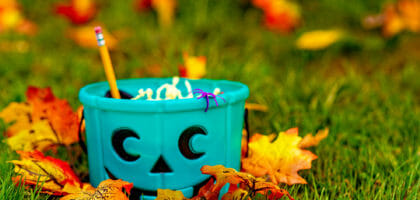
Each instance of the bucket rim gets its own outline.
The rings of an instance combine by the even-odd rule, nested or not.
[[[206,102],[204,98],[200,99],[193,98],[185,99],[163,100],[158,101],[142,100],[118,99],[110,98],[98,95],[98,90],[102,90],[104,95],[109,88],[108,82],[105,81],[89,84],[80,89],[79,95],[79,99],[85,107],[91,107],[102,110],[111,111],[134,112],[151,112],[155,113],[160,112],[174,112],[198,110],[204,110],[206,106]],[[180,78],[180,82],[188,79],[192,86],[196,82],[200,82],[200,84],[216,85],[223,90],[223,85],[231,87],[236,89],[217,95],[226,100],[224,102],[221,98],[217,98],[218,105],[217,107],[213,99],[210,99],[209,107],[209,111],[214,108],[220,108],[240,102],[244,103],[249,94],[249,89],[245,84],[235,81],[208,79],[198,79],[196,80],[192,79]],[[129,85],[133,84],[142,85],[139,83],[150,81],[158,81],[171,83],[172,77],[168,78],[141,78],[123,79],[117,80],[117,85],[124,90],[124,85]]]

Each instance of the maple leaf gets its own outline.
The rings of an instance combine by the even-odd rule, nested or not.
[[[135,2],[135,6],[138,11],[143,12],[141,11],[146,11],[152,8],[152,0],[138,0]]]
[[[270,199],[279,199],[285,195],[290,199],[293,200],[293,199],[286,190],[281,189],[276,185],[271,182],[267,182],[261,178],[256,178],[249,173],[239,172],[231,168],[227,168],[222,165],[210,166],[206,165],[201,168],[202,174],[209,174],[216,178],[216,184],[212,178],[199,190],[198,195],[188,200],[217,200],[222,187],[228,183],[230,184],[228,193],[224,194],[221,199],[226,200],[236,199],[239,200],[249,200],[255,197],[256,194],[261,194],[265,195]],[[158,188],[158,196],[155,200],[165,200],[169,199],[178,200],[187,200],[181,192],[167,189],[163,190]]]
[[[209,178],[211,179],[202,187],[200,189],[197,195],[190,200],[200,200],[204,199],[209,200],[218,200],[218,197],[220,192],[218,191],[212,191],[215,186],[214,185],[214,180],[213,178]]]
[[[96,189],[96,191],[94,188],[90,187],[82,190],[77,193],[67,195],[59,199],[62,200],[91,200],[95,199],[108,200],[128,200],[128,198],[124,191],[128,194],[130,194],[130,192],[133,186],[133,183],[131,183],[118,179],[120,180],[113,180],[109,179],[101,182]]]
[[[327,137],[329,132],[329,129],[327,128],[323,130],[319,130],[315,136],[314,137],[311,133],[304,136],[304,137],[299,144],[299,148],[306,148],[314,146],[317,146],[319,143],[321,141]]]
[[[312,160],[316,159],[318,157],[310,151],[298,148],[302,138],[298,136],[298,132],[297,127],[293,129],[290,129],[285,132],[281,132],[273,142],[272,136],[265,136],[258,134],[253,141],[249,142],[249,157],[242,159],[242,164],[243,170],[252,174],[258,177],[268,175],[273,183],[277,184],[280,182],[285,183],[290,185],[299,183],[304,184],[308,182],[298,175],[298,171],[304,169],[310,169]]]
[[[297,48],[307,50],[318,50],[326,48],[331,45],[343,38],[343,32],[339,30],[331,29],[333,30],[318,30],[307,32],[303,34],[297,39],[296,44]]]
[[[23,34],[32,35],[36,33],[37,29],[36,25],[23,17],[19,4],[14,0],[2,0],[0,3],[0,32],[4,31],[13,30]]]
[[[299,6],[295,3],[291,2],[287,0],[253,0],[252,3],[257,7],[261,8],[264,12],[264,22],[266,27],[271,30],[277,32],[284,33],[288,33],[292,31],[300,22],[300,10]]]
[[[216,183],[212,189],[210,190],[213,192],[218,192],[224,185],[228,183],[233,184],[238,184],[242,182],[243,180],[238,174],[238,172],[234,169],[230,168],[226,168],[222,165],[210,166],[206,165],[201,168],[201,172],[204,174],[208,174],[214,176],[216,179]]]
[[[180,76],[183,77],[191,79],[199,79],[203,77],[206,73],[206,57],[204,56],[200,56],[196,57],[194,56],[190,56],[186,53],[184,53],[183,56],[184,61],[184,65],[179,66],[179,68]]]
[[[408,30],[414,32],[420,32],[420,0],[400,0],[395,4],[389,4],[385,7],[383,17],[383,29],[382,29],[384,36],[389,37],[399,33],[404,30]]]
[[[293,199],[287,191],[283,189],[280,189],[278,186],[271,182],[266,182],[262,179],[255,179],[258,180],[254,183],[253,187],[253,191],[255,191],[255,194],[260,194],[264,195],[268,197],[268,199],[281,199],[285,194],[290,200],[294,200]]]
[[[12,102],[5,108],[0,112],[0,118],[2,118],[3,119],[5,123],[11,124],[6,131],[7,136],[9,137],[24,129],[28,129],[31,125],[32,121],[32,115],[31,117],[32,108],[30,104],[26,103],[20,103]]]
[[[56,7],[55,12],[60,15],[64,16],[68,19],[74,24],[83,24],[89,21],[95,16],[96,12],[96,6],[93,0],[73,0],[69,3],[65,4],[57,4]]]
[[[197,195],[188,200],[203,200],[201,199],[210,200],[217,200],[219,195],[219,191],[212,192],[212,188],[214,187],[214,181],[212,178],[202,187],[201,187]],[[158,189],[157,192],[157,198],[154,200],[169,200],[167,199],[174,200],[187,200],[187,199],[183,194],[181,191],[175,191],[168,189]]]
[[[22,130],[17,133],[6,140],[7,144],[9,145],[12,150],[19,150],[28,151],[35,150],[44,151],[55,145],[59,143],[57,134],[55,134],[47,120],[42,120],[36,122],[32,124],[30,128]]]
[[[181,191],[175,191],[168,189],[158,189],[157,192],[157,198],[154,200],[187,200],[187,199],[183,194]]]
[[[413,32],[419,32],[420,30],[420,0],[399,0],[397,4],[399,10],[404,21],[406,28],[407,29]]]
[[[175,0],[152,0],[152,6],[156,11],[158,15],[159,24],[163,27],[169,27],[172,25],[176,7],[177,1]]]
[[[94,31],[93,31],[96,26],[97,25],[88,25],[84,26],[70,29],[67,32],[67,36],[80,46],[86,48],[98,48],[97,41]],[[117,45],[118,41],[111,33],[106,30],[106,29],[102,28],[103,35],[106,42],[107,47],[111,50],[115,49]]]
[[[164,28],[170,27],[173,23],[174,16],[175,14],[175,10],[177,5],[177,1],[175,0],[137,0],[135,3],[136,10],[142,12],[150,10],[152,8],[155,10],[158,16],[159,25]]]
[[[236,185],[235,184],[231,184],[227,193],[223,195],[222,200],[246,200],[250,199],[246,190],[240,188]]]
[[[79,116],[72,109],[67,101],[56,98],[53,94],[50,88],[42,89],[30,86],[27,90],[26,94],[28,103],[31,104],[33,109],[32,113],[32,117],[33,121],[44,120],[44,119],[48,120],[54,133],[57,135],[57,139],[59,144],[69,145],[79,140],[78,135],[78,130]]]
[[[202,173],[211,175],[216,177],[216,183],[207,190],[219,193],[221,188],[228,183],[230,184],[230,193],[224,194],[227,195],[221,198],[223,199],[227,199],[231,196],[240,196],[244,194],[251,199],[257,194],[269,195],[269,191],[275,197],[280,198],[284,195],[288,195],[289,199],[293,199],[286,190],[282,190],[276,185],[270,182],[266,182],[263,178],[256,178],[249,173],[239,172],[231,168],[227,168],[222,165],[210,166],[205,165],[201,168]],[[231,185],[235,185],[239,184],[241,186],[239,188],[235,188],[235,187]],[[275,199],[277,198],[270,198]]]
[[[11,126],[6,130],[8,137],[7,142],[13,150],[23,150],[28,151],[36,149],[42,151],[57,145],[69,145],[79,140],[78,136],[79,124],[81,116],[74,112],[67,101],[56,98],[49,88],[42,89],[33,87],[28,87],[26,94],[27,98],[27,103],[11,103],[10,105],[0,112],[0,117],[7,123],[11,123]]]
[[[398,14],[397,8],[394,4],[390,4],[385,7],[384,14],[384,20],[383,25],[382,32],[385,37],[390,37],[395,35],[403,31],[405,27],[404,21],[402,17]]]
[[[20,160],[13,160],[8,162],[15,164],[14,172],[19,174],[11,179],[17,184],[21,183],[27,186],[37,186],[42,188],[40,192],[56,195],[62,195],[71,192],[76,188],[80,188],[82,185],[78,178],[67,163],[61,160],[47,156],[44,156],[41,152],[37,151],[28,152],[20,151],[16,151],[20,156]]]

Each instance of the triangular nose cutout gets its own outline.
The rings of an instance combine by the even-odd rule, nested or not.
[[[153,167],[151,171],[151,173],[164,173],[173,172],[173,170],[171,169],[163,158],[161,155]]]

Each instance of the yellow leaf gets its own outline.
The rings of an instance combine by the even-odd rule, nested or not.
[[[51,157],[45,156],[39,151],[26,152],[20,151],[16,151],[20,156],[20,160],[13,160],[8,162],[15,164],[14,170],[18,175],[15,177],[13,177],[13,181],[19,184],[21,180],[23,184],[29,186],[33,186],[37,185],[42,188],[41,192],[50,194],[59,195],[66,194],[67,188],[76,187],[81,187],[81,182],[71,169],[69,165],[65,162]]]
[[[23,18],[20,11],[17,9],[5,9],[4,11],[0,13],[2,26],[4,26],[5,29],[10,29],[14,28],[19,25],[18,24],[22,22]]]
[[[321,140],[325,139],[328,135],[329,131],[329,129],[327,128],[323,130],[319,130],[315,136],[314,136],[311,134],[307,134],[302,140],[299,144],[299,148],[307,148],[313,146],[317,146]]]
[[[323,49],[331,45],[339,40],[343,37],[343,32],[339,30],[331,29],[333,30],[319,30],[308,32],[307,32],[302,35],[297,39],[296,44],[297,48],[301,49],[310,50],[318,50]]]
[[[5,31],[12,30],[21,33],[29,35],[33,35],[36,31],[36,25],[29,21],[25,19],[25,18],[22,14],[22,12],[19,4],[14,0],[3,0],[1,1],[0,2],[0,32]]]
[[[31,116],[31,112],[32,108],[29,104],[25,103],[20,103],[12,102],[5,108],[0,112],[0,118],[2,118],[3,119],[5,123],[9,123],[13,124],[6,130],[6,132],[8,136],[12,136],[18,132],[25,129],[29,128],[32,120]]]
[[[128,198],[124,191],[130,194],[131,189],[133,186],[133,184],[125,181],[119,180],[113,180],[109,179],[101,182],[98,186],[96,190],[91,187],[85,188],[81,191],[78,193],[70,194],[61,198],[60,200],[115,200],[128,200]]]
[[[291,185],[300,183],[304,184],[308,183],[303,178],[298,175],[298,171],[304,169],[311,169],[311,161],[318,157],[309,151],[298,148],[302,138],[298,136],[297,128],[294,129],[289,129],[288,131],[279,133],[278,137],[273,142],[271,137],[262,135],[249,143],[249,157],[242,159],[242,165],[244,170],[258,177],[268,175],[275,184],[282,182]]]
[[[59,143],[57,136],[53,131],[48,121],[46,120],[42,120],[36,122],[31,125],[29,129],[22,130],[13,136],[6,139],[7,144],[9,145],[12,150],[18,150],[29,151],[36,150],[43,151]]]
[[[168,189],[158,189],[157,192],[157,198],[154,200],[187,200],[181,191],[175,191]]]
[[[163,27],[169,27],[172,25],[175,12],[176,4],[177,4],[176,0],[152,0],[152,6],[156,11],[158,15],[159,24]]]
[[[206,73],[206,57],[202,56],[197,57],[195,56],[190,56],[186,53],[185,52],[183,56],[184,62],[184,66],[182,66],[180,67],[181,73],[181,77],[184,77],[192,79],[199,79],[203,77]]]

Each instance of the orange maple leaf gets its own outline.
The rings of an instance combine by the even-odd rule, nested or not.
[[[397,4],[399,10],[401,14],[401,17],[404,19],[405,25],[407,29],[413,32],[420,32],[420,0],[399,0]]]
[[[420,30],[420,0],[400,0],[394,4],[390,4],[386,5],[381,19],[383,18],[383,24],[382,31],[384,36],[389,37],[393,36],[405,30],[408,30],[412,32],[418,33]]]
[[[53,158],[48,156],[44,156],[41,152],[37,151],[28,152],[20,151],[16,151],[20,156],[20,160],[13,160],[8,162],[15,164],[14,170],[18,175],[12,178],[16,184],[23,184],[29,187],[34,186],[42,187],[41,192],[55,195],[62,195],[71,192],[76,188],[80,188],[82,184],[79,179],[72,170],[69,165],[69,164],[59,159]]]
[[[75,43],[84,48],[98,48],[97,40],[94,31],[93,31],[96,26],[96,24],[94,25],[88,25],[69,29],[67,32],[67,36],[75,42]],[[118,43],[118,41],[110,32],[105,29],[102,29],[104,38],[106,42],[107,47],[111,50],[115,49]]]
[[[247,191],[238,187],[239,186],[235,184],[231,184],[227,193],[223,195],[222,200],[246,200],[250,199],[250,198]],[[249,198],[246,198],[247,197]]]
[[[198,195],[193,197],[189,200],[199,200],[203,199],[210,200],[217,200],[222,187],[228,183],[230,184],[229,191],[222,196],[222,200],[229,200],[234,199],[249,200],[255,197],[256,194],[261,194],[266,196],[270,199],[279,199],[286,195],[290,200],[294,200],[287,191],[278,187],[278,186],[271,182],[267,182],[261,178],[256,178],[249,173],[239,172],[231,168],[227,168],[222,165],[210,166],[206,165],[201,168],[202,174],[209,174],[216,178],[216,184],[212,178],[200,189]],[[175,191],[167,189],[158,189],[158,196],[155,200],[165,200],[169,199],[178,200],[188,200],[180,191]]]
[[[17,103],[13,102],[0,112],[0,118],[10,125],[6,131],[7,137],[7,142],[13,150],[22,150],[26,151],[37,150],[43,151],[57,145],[69,145],[79,140],[78,134],[79,130],[79,124],[81,116],[74,112],[67,101],[56,98],[49,88],[42,89],[33,87],[28,87],[26,94],[27,98],[27,102],[23,103]],[[81,128],[84,128],[82,124]]]
[[[36,25],[30,21],[24,18],[19,4],[14,0],[2,0],[0,3],[0,32],[11,30],[13,30],[17,32],[29,35],[32,35],[36,33],[37,29]]]
[[[269,175],[273,183],[277,184],[281,182],[291,185],[300,183],[303,184],[307,184],[306,180],[299,176],[298,171],[304,169],[310,169],[312,160],[316,159],[318,157],[309,151],[299,148],[302,138],[298,136],[298,128],[293,128],[279,134],[273,142],[273,135],[269,136],[265,136],[260,134],[255,134],[251,139],[249,146],[249,157],[242,159],[242,164],[243,170],[252,174],[258,177],[266,175]],[[306,141],[303,145],[309,144],[311,142]]]
[[[30,86],[27,90],[26,94],[28,103],[33,107],[32,115],[32,119],[35,121],[43,120],[45,119],[49,121],[51,125],[53,131],[57,136],[58,143],[62,144],[69,145],[79,140],[78,135],[78,131],[79,116],[72,109],[67,101],[56,98],[53,94],[50,88],[42,89]]]
[[[329,133],[329,129],[327,127],[326,129],[320,130],[317,132],[315,136],[314,136],[310,133],[304,136],[304,137],[299,144],[299,148],[306,148],[314,146],[317,146],[320,142],[321,141],[327,137]]]
[[[226,168],[222,165],[210,166],[206,165],[201,168],[201,172],[204,174],[208,174],[214,176],[216,179],[216,183],[212,189],[211,191],[214,192],[218,192],[224,185],[228,183],[233,184],[238,184],[242,182],[243,180],[238,174],[238,172],[234,169],[230,168]]]
[[[130,194],[130,192],[133,186],[133,183],[125,182],[127,181],[117,180],[113,180],[109,179],[101,182],[96,189],[96,190],[92,187],[91,187],[81,190],[77,193],[69,194],[59,199],[62,200],[89,200],[93,199],[112,200],[128,200],[128,198],[124,191],[128,194]]]
[[[218,191],[212,191],[214,187],[214,180],[213,178],[209,178],[211,179],[202,187],[200,189],[197,195],[190,200],[200,200],[204,199],[209,200],[217,200],[220,192]]]
[[[209,166],[202,166],[202,173],[211,175],[216,177],[216,183],[212,187],[214,188],[208,190],[219,193],[221,189],[225,184],[229,183],[231,187],[230,188],[230,193],[225,194],[221,199],[228,199],[229,196],[234,197],[240,196],[245,193],[251,200],[257,193],[262,194],[268,196],[281,198],[284,195],[288,196],[289,199],[293,199],[286,190],[281,189],[276,185],[274,183],[268,182],[261,178],[257,178],[248,173],[238,172],[234,169],[224,167],[223,165]],[[236,185],[238,184],[240,185],[239,189],[231,185]],[[277,199],[275,198],[268,198],[271,199]]]
[[[261,8],[264,12],[264,22],[266,27],[271,30],[276,32],[283,33],[288,33],[294,30],[294,29],[300,22],[300,10],[299,5],[295,3],[287,0],[253,0],[252,3],[257,7]]]

